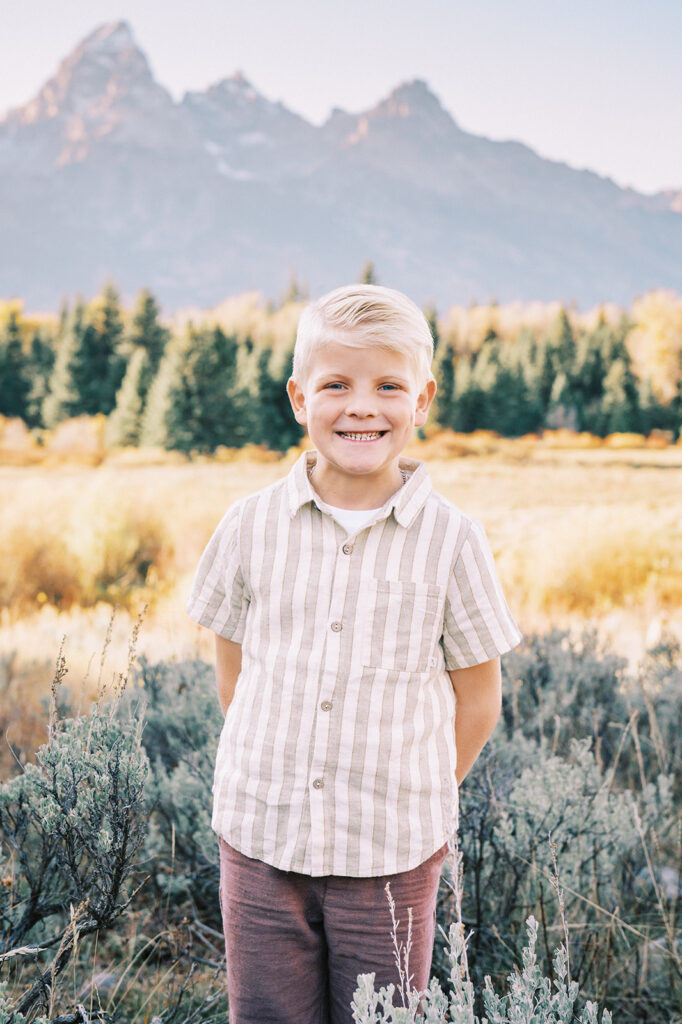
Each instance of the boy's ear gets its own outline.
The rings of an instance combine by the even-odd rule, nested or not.
[[[287,383],[287,392],[296,421],[303,426],[307,425],[307,414],[305,404],[305,397],[303,391],[292,376]]]
[[[418,394],[415,415],[415,426],[422,426],[426,421],[429,409],[435,396],[437,387],[435,380],[429,380],[422,391]]]

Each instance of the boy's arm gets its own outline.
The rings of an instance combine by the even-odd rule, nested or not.
[[[225,715],[233,698],[236,684],[241,668],[241,644],[228,640],[216,634],[216,677],[219,703]]]
[[[456,777],[459,785],[465,778],[492,732],[499,717],[501,709],[501,679],[500,658],[496,657],[477,666],[449,671],[456,699],[455,735],[457,754]]]

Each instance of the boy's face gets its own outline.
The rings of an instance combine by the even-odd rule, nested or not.
[[[315,351],[306,382],[302,386],[292,379],[288,384],[288,392],[297,421],[307,427],[310,438],[318,453],[315,477],[334,475],[338,483],[343,478],[363,478],[363,483],[376,485],[377,491],[391,479],[395,482],[399,457],[411,438],[415,427],[424,424],[435,390],[435,382],[430,381],[422,389],[418,385],[412,363],[403,353],[371,345],[358,349],[334,340]]]

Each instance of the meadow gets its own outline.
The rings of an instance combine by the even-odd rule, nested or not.
[[[109,650],[110,672],[124,667],[130,628],[143,605],[148,605],[138,649],[153,660],[212,655],[212,638],[189,621],[183,612],[192,574],[208,537],[231,502],[285,475],[301,449],[292,449],[283,459],[261,450],[221,451],[212,459],[141,449],[126,449],[93,465],[61,452],[36,465],[0,465],[0,652],[5,693],[14,686],[45,694],[60,637],[66,633],[71,675],[79,686],[94,652],[101,649],[113,605],[119,605]],[[613,436],[608,443],[555,431],[538,438],[507,440],[486,432],[466,436],[441,431],[426,441],[414,441],[410,454],[428,461],[434,486],[449,499],[486,525],[510,606],[527,633],[555,626],[572,629],[592,625],[632,663],[666,630],[682,637],[682,445],[645,446],[643,438]]]
[[[30,1005],[48,1020],[120,1020],[166,1024],[223,1023],[220,925],[215,904],[216,860],[209,819],[211,761],[220,724],[212,673],[213,638],[188,620],[183,609],[196,562],[214,526],[230,502],[285,475],[300,449],[279,458],[263,450],[219,450],[213,457],[125,448],[115,454],[45,451],[25,464],[9,455],[0,469],[0,724],[5,740],[0,758],[4,782],[0,795],[0,918],[6,947],[42,942],[42,952],[13,959],[0,976],[0,1021],[22,1020],[8,1011],[62,955],[61,979]],[[500,992],[529,940],[526,919],[535,918],[537,976],[526,978],[540,1022],[573,1020],[572,1011],[551,1009],[551,992],[562,993],[562,963],[551,952],[564,944],[576,984],[576,1014],[593,1021],[586,998],[612,1007],[617,1021],[680,1021],[682,1013],[678,910],[681,895],[680,792],[682,659],[682,444],[615,434],[605,440],[559,431],[509,441],[486,431],[467,435],[444,431],[414,442],[409,454],[428,461],[434,486],[487,527],[507,598],[527,638],[505,661],[503,716],[488,750],[462,790],[463,895],[442,891],[438,919],[446,930],[460,909],[468,941],[472,1002],[465,1015],[431,1019],[474,1021],[483,1011],[484,974]],[[438,941],[433,972],[444,987],[453,967],[446,942]],[[90,826],[73,847],[74,806]],[[457,929],[451,937],[456,977],[462,962]],[[111,864],[120,865],[120,890],[110,887]],[[36,881],[35,863],[50,864],[45,883]],[[499,1003],[488,1020],[507,1019]],[[78,1003],[87,1005],[87,1017],[74,1015]],[[65,661],[56,659],[63,635]]]

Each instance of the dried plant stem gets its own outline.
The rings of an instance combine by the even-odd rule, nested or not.
[[[408,907],[408,922],[406,943],[399,941],[398,930],[400,923],[395,914],[395,902],[392,896],[389,882],[385,886],[392,924],[392,936],[394,955],[400,983],[399,990],[403,1008],[408,1007],[412,990],[413,975],[409,973],[409,960],[412,944],[412,929],[413,919],[412,908]]]
[[[54,672],[50,687],[49,719],[48,724],[48,742],[52,741],[56,735],[58,720],[58,706],[57,699],[58,691],[68,671],[66,660],[64,653],[64,648],[66,641],[66,635],[63,635],[61,639]]]

